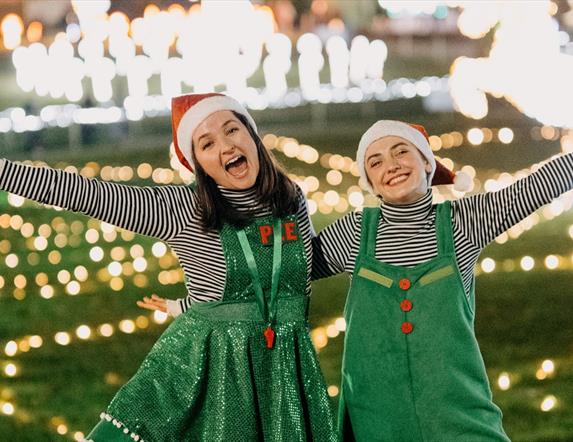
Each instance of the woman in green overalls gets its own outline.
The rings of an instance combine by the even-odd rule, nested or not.
[[[573,187],[573,154],[565,155],[552,160],[531,175],[498,192],[477,195],[436,205],[432,203],[431,184],[452,184],[454,175],[435,161],[425,130],[421,127],[396,121],[382,120],[374,124],[361,138],[357,154],[358,170],[371,192],[381,199],[381,206],[350,214],[323,230],[316,240],[313,268],[316,278],[346,271],[353,275],[345,308],[346,329],[339,416],[340,432],[344,440],[364,442],[383,441],[449,441],[472,442],[509,440],[502,427],[502,412],[493,402],[484,364],[474,332],[475,303],[473,270],[481,250],[497,236],[538,208]]]
[[[219,94],[196,94],[173,98],[172,112],[175,149],[183,165],[196,172],[197,184],[191,187],[177,186],[142,188],[99,182],[61,171],[27,166],[0,159],[0,188],[38,201],[81,212],[133,231],[162,239],[174,248],[189,279],[188,290],[197,300],[170,325],[146,357],[137,373],[116,395],[87,440],[96,442],[123,441],[167,442],[202,441],[208,442],[249,441],[335,441],[336,433],[330,402],[309,333],[307,322],[311,249],[311,226],[302,192],[275,164],[257,134],[255,123],[245,109],[232,98]],[[207,282],[201,286],[194,280],[206,275]],[[210,285],[221,289],[213,295]],[[212,302],[199,302],[211,296]]]

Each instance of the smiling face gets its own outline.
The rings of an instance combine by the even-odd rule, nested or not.
[[[367,176],[376,194],[382,197],[384,201],[395,204],[406,204],[416,201],[426,194],[428,189],[427,174],[431,172],[431,167],[416,147],[410,142],[400,137],[394,136],[389,136],[378,139],[368,146],[365,155],[365,168]]]
[[[202,121],[193,132],[192,141],[194,155],[196,160],[207,174],[219,185],[228,189],[243,190],[254,186],[258,176],[260,166],[256,145],[248,130],[231,111],[224,110],[215,112]]]

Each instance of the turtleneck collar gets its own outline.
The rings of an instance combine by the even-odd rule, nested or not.
[[[256,197],[256,190],[255,186],[247,189],[231,189],[227,188],[217,185],[218,188],[222,195],[231,202],[238,201],[243,201],[247,198],[251,198],[254,200]]]
[[[414,202],[402,205],[399,205],[386,202],[382,202],[380,206],[382,218],[389,223],[409,223],[422,221],[428,217],[432,210],[432,191],[430,188],[427,193],[420,199]]]
[[[254,186],[248,189],[240,190],[225,188],[218,185],[218,188],[222,196],[233,206],[239,211],[252,211],[253,216],[264,216],[272,212],[267,205],[263,206],[258,200],[256,194],[256,187]]]

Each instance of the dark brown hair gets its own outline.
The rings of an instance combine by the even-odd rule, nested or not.
[[[254,186],[256,190],[255,194],[256,202],[270,207],[274,216],[282,217],[296,213],[299,205],[296,185],[288,178],[282,168],[263,144],[260,138],[244,116],[236,112],[232,111],[235,116],[247,129],[255,143],[259,161],[259,172]],[[251,221],[253,216],[253,210],[237,211],[222,195],[215,181],[206,173],[197,160],[192,146],[192,155],[194,164],[196,180],[196,189],[198,198],[201,221],[205,230],[220,230],[224,224],[228,223],[236,227],[243,227]]]

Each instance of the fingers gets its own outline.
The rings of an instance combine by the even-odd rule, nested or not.
[[[150,297],[145,296],[142,301],[137,301],[136,304],[141,308],[151,310],[158,310],[163,312],[167,312],[166,304],[166,300],[154,294]]]
[[[144,302],[142,301],[137,301],[136,304],[141,308],[149,310],[158,310],[159,308],[159,307],[153,304]]]
[[[162,306],[166,304],[166,300],[153,294],[151,298],[145,297],[144,296],[144,301],[155,305]]]

